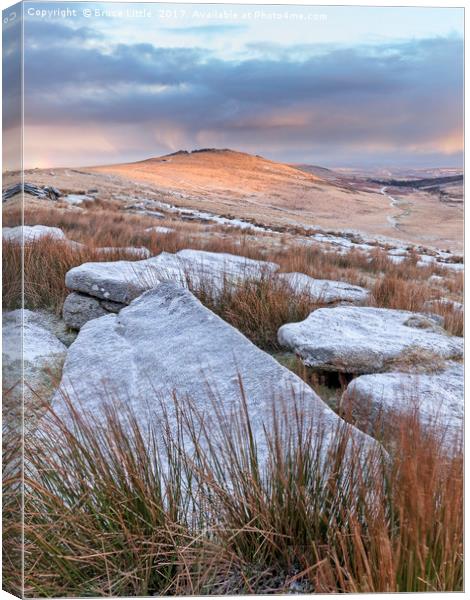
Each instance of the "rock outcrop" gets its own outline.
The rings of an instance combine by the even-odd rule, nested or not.
[[[277,271],[279,267],[276,263],[251,259],[237,255],[222,253],[185,249],[176,253],[177,259],[181,261],[183,272],[189,275],[192,286],[197,287],[202,285],[212,287],[214,291],[220,290],[227,284],[232,285],[248,279],[260,279],[264,276]]]
[[[192,250],[183,250],[173,254],[163,252],[155,257],[140,261],[124,261],[85,263],[70,270],[66,275],[65,283],[68,289],[86,296],[125,305],[129,303],[146,291],[165,281],[171,281],[183,287],[201,288],[203,286],[212,292],[217,293],[226,285],[233,285],[247,278],[261,278],[264,273],[275,272],[279,266],[269,262],[253,260],[235,255]],[[99,310],[95,301],[88,304],[89,309],[78,315],[79,305],[76,296],[68,302],[67,311],[64,310],[64,318],[70,327],[75,327],[74,322],[86,322],[88,315]],[[74,320],[69,319],[71,306],[75,315]],[[83,297],[79,304],[85,308]]]
[[[48,238],[62,241],[66,241],[66,237],[64,233],[60,228],[41,225],[30,226],[24,225],[26,226],[6,227],[2,227],[2,236],[4,240],[15,242],[21,244],[34,242],[43,238]]]
[[[68,289],[101,299],[110,300],[121,303],[127,304],[147,290],[164,280],[180,277],[181,273],[180,265],[174,255],[164,252],[156,257],[140,261],[118,261],[85,263],[77,267],[72,268],[66,275],[65,282]]]
[[[66,418],[66,398],[84,414],[92,414],[98,423],[109,403],[119,407],[118,415],[125,420],[126,411],[130,408],[144,434],[152,424],[158,434],[167,424],[176,435],[177,423],[175,400],[184,404],[189,402],[208,430],[214,432],[214,444],[220,415],[227,424],[243,414],[243,396],[260,456],[266,452],[265,427],[269,428],[273,411],[286,414],[286,422],[294,427],[296,410],[303,415],[303,424],[307,429],[310,422],[314,433],[333,434],[344,422],[299,378],[269,355],[256,347],[239,332],[202,305],[189,291],[175,284],[163,283],[142,295],[117,315],[112,314],[90,321],[83,327],[69,350],[64,366],[62,382],[53,402],[54,409]],[[356,441],[377,447],[372,440],[349,425]]]
[[[79,330],[86,322],[111,313],[117,313],[126,305],[103,300],[79,293],[73,292],[67,296],[64,302],[62,313],[63,320],[68,327]]]
[[[342,397],[342,405],[347,411],[350,407],[359,420],[372,428],[377,417],[386,417],[391,414],[417,410],[423,425],[440,426],[450,444],[455,443],[463,430],[464,408],[464,364],[449,362],[442,371],[430,374],[414,374],[398,372],[364,375],[355,378],[348,386]]]
[[[71,205],[80,206],[83,202],[87,201],[91,201],[95,200],[95,197],[87,194],[68,194],[62,198],[62,202],[63,201]]]
[[[2,191],[2,201],[4,202],[18,194],[25,193],[34,196],[38,198],[56,201],[62,194],[57,188],[50,186],[41,187],[34,184],[24,183],[18,183]]]
[[[33,421],[36,413],[41,407],[41,401],[49,401],[55,390],[55,385],[60,379],[60,372],[67,350],[66,346],[48,329],[41,325],[41,316],[31,311],[18,309],[14,311],[3,313],[2,342],[3,381],[4,387],[4,416],[10,428],[14,423],[20,427],[21,412],[24,392],[24,418],[26,426]],[[24,370],[24,386],[23,382],[22,365]]]
[[[100,254],[112,254],[118,251],[123,252],[131,256],[136,256],[142,259],[151,258],[151,253],[149,249],[144,247],[101,247],[96,249]]]
[[[368,301],[370,293],[366,288],[339,281],[315,279],[302,273],[282,273],[279,277],[288,283],[294,293],[304,293],[309,295],[314,299],[327,304],[332,304],[340,302],[356,304],[362,304]]]
[[[463,350],[463,339],[449,335],[429,317],[407,311],[368,307],[341,306],[332,308],[323,308],[312,312],[306,320],[298,323],[286,324],[279,329],[278,338],[281,345],[291,350],[301,357],[306,365],[322,370],[351,373],[371,373],[384,371],[403,364],[424,364],[431,368],[439,366],[443,359],[461,358]]]

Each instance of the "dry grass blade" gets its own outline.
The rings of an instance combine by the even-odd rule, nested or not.
[[[179,407],[177,433],[165,427],[163,448],[151,430],[142,433],[131,413],[110,409],[104,423],[93,422],[72,407],[66,422],[52,414],[43,433],[27,440],[26,518],[26,587],[30,596],[84,595],[134,595],[305,591],[310,592],[342,592],[460,590],[463,583],[462,542],[462,459],[458,446],[452,456],[444,451],[438,437],[423,429],[416,414],[398,416],[393,428],[381,428],[384,443],[390,451],[390,459],[375,470],[351,459],[349,428],[339,431],[325,461],[326,436],[318,435],[301,413],[287,423],[281,409],[273,413],[268,435],[268,457],[261,460],[246,410],[231,417],[215,412],[217,426],[204,427],[204,421],[191,404],[172,399]],[[61,429],[61,443],[46,431]]]

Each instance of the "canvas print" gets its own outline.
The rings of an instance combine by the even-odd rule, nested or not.
[[[3,589],[19,597],[105,597],[463,591],[463,81],[464,8],[414,7],[25,1],[3,10]]]

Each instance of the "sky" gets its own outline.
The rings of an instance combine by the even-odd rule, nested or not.
[[[336,7],[106,3],[24,3],[25,167],[80,166],[132,161],[186,149],[210,147],[235,149],[286,162],[349,167],[391,166],[412,167],[461,166],[463,142],[463,9],[443,8]],[[16,59],[13,45],[6,58]],[[7,119],[7,129],[15,124]]]

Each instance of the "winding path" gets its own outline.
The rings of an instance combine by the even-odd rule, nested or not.
[[[387,186],[381,187],[380,193],[386,196],[390,201],[390,205],[392,208],[406,206],[407,208],[399,213],[391,216],[387,216],[387,220],[392,227],[397,230],[400,230],[400,225],[399,220],[403,217],[410,215],[410,203],[405,202],[394,197],[386,193]]]

